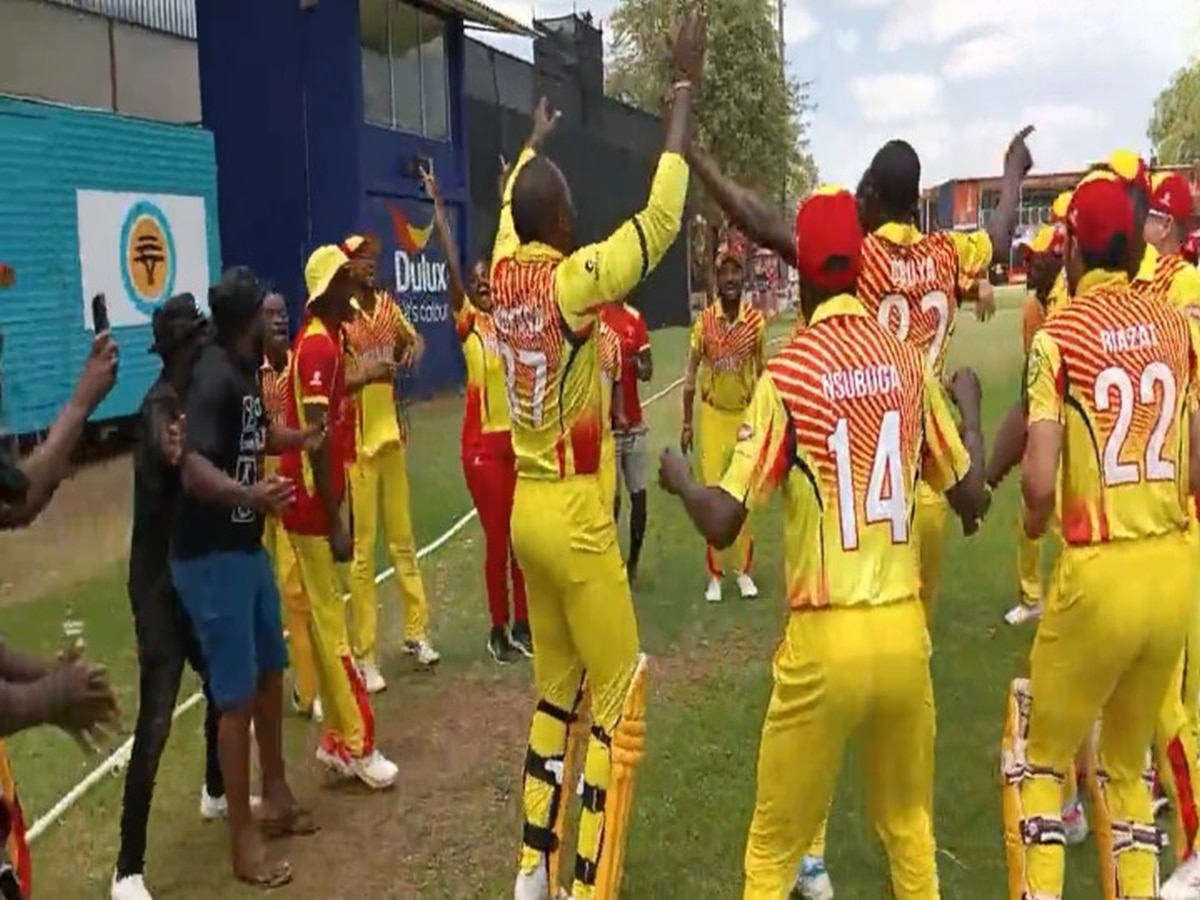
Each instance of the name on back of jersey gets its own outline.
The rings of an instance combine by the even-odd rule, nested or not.
[[[894,364],[875,366],[868,366],[836,370],[822,374],[821,385],[824,398],[829,401],[851,400],[869,396],[888,394],[898,391],[900,387],[900,378],[898,369]]]
[[[934,282],[936,278],[936,269],[933,257],[928,254],[916,259],[896,258],[891,259],[891,280],[896,289],[902,291],[913,289]]]
[[[506,336],[516,336],[522,338],[535,338],[545,331],[545,318],[541,305],[510,306],[496,306],[492,312],[492,318],[496,328]]]
[[[1101,330],[1100,335],[1101,346],[1104,351],[1110,353],[1117,353],[1137,351],[1157,347],[1159,342],[1156,326],[1151,323],[1140,323],[1120,328]]]

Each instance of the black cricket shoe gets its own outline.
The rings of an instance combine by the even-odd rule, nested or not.
[[[511,642],[518,652],[528,658],[532,658],[534,654],[534,649],[532,635],[530,627],[527,621],[518,621],[513,624],[511,635]]]
[[[492,627],[487,643],[488,651],[495,661],[502,664],[514,662],[521,657],[521,652],[510,640],[507,630],[503,627]]]

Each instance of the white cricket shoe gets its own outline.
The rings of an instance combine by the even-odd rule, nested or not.
[[[758,597],[759,591],[755,583],[748,573],[740,573],[736,576],[736,580],[742,599],[753,599]]]
[[[1041,617],[1043,609],[1042,603],[1030,604],[1019,602],[1004,614],[1004,621],[1011,626],[1017,626],[1036,621]]]
[[[374,790],[384,790],[393,787],[398,777],[398,767],[392,762],[382,755],[377,749],[362,757],[350,756],[349,761],[349,773]]]
[[[707,603],[719,603],[722,599],[722,584],[720,578],[714,576],[709,579],[704,596]]]
[[[365,688],[369,694],[376,694],[382,692],[387,689],[387,684],[377,664],[369,661],[364,661],[359,664],[360,672],[362,676]]]
[[[154,900],[145,885],[144,879],[141,874],[134,874],[119,878],[114,874],[111,887],[110,896],[111,900]]]
[[[515,900],[551,900],[547,866],[543,860],[532,869],[519,871],[515,884],[513,896]]]
[[[404,645],[404,652],[414,656],[421,666],[430,667],[436,665],[441,659],[440,655],[425,638],[418,640],[405,640]]]
[[[1081,799],[1077,799],[1063,811],[1062,818],[1064,827],[1066,844],[1072,846],[1079,845],[1085,842],[1089,833],[1089,825]]]
[[[805,856],[802,862],[792,893],[793,898],[800,900],[834,900],[834,891],[831,879],[827,871],[823,858],[810,856]]]
[[[209,794],[206,786],[202,786],[199,807],[201,817],[206,821],[214,821],[225,819],[228,814],[228,803],[225,796],[214,797]],[[252,812],[257,810],[261,803],[261,797],[252,794],[249,799]]]
[[[319,743],[314,756],[330,773],[340,777],[354,777],[350,767],[351,759],[349,754],[341,743],[332,741],[327,736]]]
[[[1194,853],[1177,866],[1169,878],[1161,887],[1161,900],[1200,900],[1200,854]]]

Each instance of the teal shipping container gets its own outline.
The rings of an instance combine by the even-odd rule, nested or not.
[[[11,270],[11,284],[0,289],[0,330],[3,334],[1,430],[7,434],[28,435],[47,429],[71,393],[92,341],[91,298],[98,292],[106,296],[112,330],[122,353],[116,388],[93,416],[93,421],[115,420],[134,414],[159,368],[159,358],[148,353],[152,311],[170,295],[190,290],[204,306],[208,288],[221,269],[213,136],[206,130],[0,95],[0,264]]]

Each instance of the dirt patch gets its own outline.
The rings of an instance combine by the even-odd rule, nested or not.
[[[45,513],[30,528],[6,534],[0,544],[0,604],[22,602],[93,578],[127,559],[132,507],[132,456],[125,454],[83,467],[60,487]]]
[[[533,699],[533,690],[504,682],[441,671],[416,695],[408,686],[395,685],[406,696],[403,710],[380,702],[379,745],[402,769],[397,789],[374,798],[357,786],[330,788],[316,763],[305,763],[296,784],[328,827],[321,835],[321,854],[305,853],[303,843],[293,845],[291,857],[299,886],[329,900],[375,898],[483,897],[498,873],[511,869],[515,862],[521,817],[520,775]],[[770,650],[770,639],[741,627],[723,639],[719,656],[701,645],[652,659],[654,703],[670,703],[671,694],[696,686],[711,676],[715,658],[724,668],[763,658]],[[326,864],[331,858],[339,861],[335,871]]]

